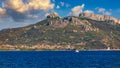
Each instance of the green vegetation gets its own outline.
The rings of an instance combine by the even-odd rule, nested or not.
[[[59,45],[64,46],[68,45],[75,46],[76,49],[84,50],[85,49],[103,49],[108,47],[106,46],[109,46],[111,41],[114,41],[111,43],[113,48],[120,48],[119,43],[120,45],[120,25],[113,25],[107,23],[109,22],[103,21],[97,21],[85,18],[77,18],[82,21],[81,22],[85,21],[89,22],[87,23],[83,23],[85,24],[91,28],[94,29],[94,28],[98,28],[99,30],[96,31],[92,30],[85,31],[85,28],[83,28],[83,25],[74,25],[74,21],[72,25],[70,22],[63,28],[57,27],[59,28],[52,26],[47,26],[46,24],[53,20],[58,20],[61,18],[55,18],[53,19],[47,19],[32,25],[20,28],[9,29],[0,31],[0,45],[10,44],[11,45],[22,45],[33,46],[40,43],[44,43],[52,46],[53,45]],[[88,25],[88,24],[89,23],[92,25]],[[4,47],[3,49],[0,50],[4,50]],[[23,49],[20,50],[24,50],[24,47]],[[103,40],[106,39],[108,40]],[[29,50],[28,48],[27,50]],[[26,48],[25,49],[26,51]]]

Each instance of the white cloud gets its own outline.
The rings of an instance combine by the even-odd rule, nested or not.
[[[68,8],[70,5],[70,4],[64,2],[60,2],[60,6],[64,7],[62,6],[64,6]]]
[[[83,12],[83,7],[84,9],[85,4],[83,4],[79,6],[74,6],[76,7],[72,8],[70,13],[68,14],[74,16],[79,16],[79,14]]]
[[[118,13],[120,13],[120,8],[116,10],[113,10]]]
[[[55,7],[58,9],[61,7],[58,5]]]
[[[103,8],[98,8],[98,12],[100,12],[101,13],[102,12],[103,13],[107,10]]]
[[[9,9],[12,9],[19,12],[23,12],[31,10],[31,9],[36,10],[41,10],[46,11],[53,8],[54,6],[54,4],[50,4],[50,0],[40,0],[42,1],[38,0],[28,0],[28,3],[26,4],[21,0],[6,0],[5,3],[5,7]]]
[[[103,14],[106,15],[111,15],[111,12],[107,11]]]
[[[64,2],[60,2],[61,6],[64,6],[66,4]]]
[[[68,8],[69,6],[70,8],[70,4],[69,4],[64,5]]]
[[[40,12],[44,13],[44,14],[50,10],[54,8],[54,4],[50,2],[52,1],[50,0],[3,0],[1,1],[2,3],[2,7],[0,9],[0,16],[2,17],[6,17],[7,16],[12,17],[13,20],[18,21],[23,21],[28,18],[32,16],[35,16],[34,18],[38,17],[36,16],[34,15],[37,14]],[[41,16],[43,17],[42,14]]]
[[[85,10],[84,13],[94,13],[94,11],[90,10]]]
[[[97,13],[100,13],[104,15],[111,15],[113,13],[109,12],[112,10],[108,11],[104,8],[100,8],[98,7],[95,9],[99,12]]]
[[[0,8],[0,18],[4,18],[8,16],[6,12],[6,9]]]

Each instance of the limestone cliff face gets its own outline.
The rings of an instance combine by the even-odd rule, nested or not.
[[[86,20],[81,20],[77,17],[73,17],[69,16],[70,17],[60,18],[56,18],[56,19],[52,17],[48,20],[50,21],[45,25],[49,26],[58,27],[63,27],[63,28],[67,26],[68,24],[76,26],[74,25],[78,25],[82,27],[82,30],[87,32],[88,31],[98,31],[99,29],[98,28],[94,28],[90,25],[93,25]]]
[[[120,20],[116,18],[109,16],[97,14],[87,13],[83,13],[79,14],[79,17],[84,17],[88,18],[99,21],[110,21],[111,24],[120,24]]]
[[[55,12],[53,13],[48,15],[47,18],[52,18],[59,17],[57,13]]]

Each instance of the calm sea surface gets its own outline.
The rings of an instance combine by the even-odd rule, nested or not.
[[[120,68],[120,51],[81,51],[78,53],[77,53],[74,51],[0,51],[0,68]]]

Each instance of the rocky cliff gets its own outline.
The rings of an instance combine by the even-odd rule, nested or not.
[[[97,14],[87,13],[83,13],[79,14],[79,17],[84,17],[88,18],[99,21],[108,21],[112,24],[120,24],[120,20],[116,18],[109,16]]]
[[[48,20],[50,18],[52,18],[59,17],[57,13],[55,11],[54,13],[47,15]]]

